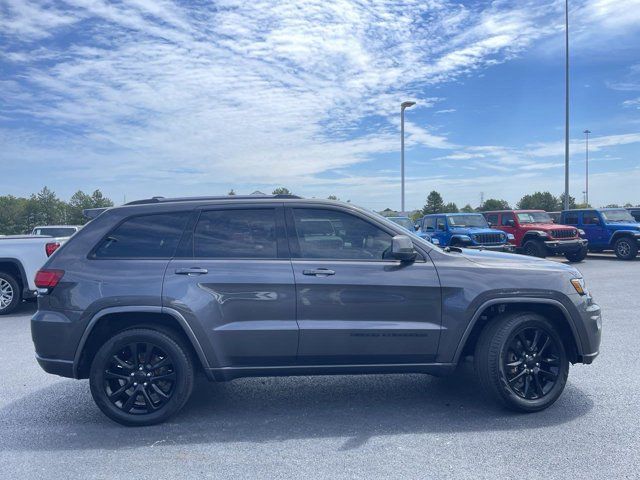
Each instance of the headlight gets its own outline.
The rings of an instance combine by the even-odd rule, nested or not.
[[[579,235],[583,236],[586,235],[585,231],[581,229],[576,230],[578,231]]]
[[[570,281],[577,293],[581,295],[586,295],[587,293],[584,279],[582,278],[574,278],[570,280]]]
[[[514,240],[515,238],[515,236],[513,234],[509,233],[507,233],[507,239],[510,240]]]
[[[458,238],[463,241],[466,242],[471,242],[471,237],[467,235],[460,235]]]
[[[436,238],[432,238],[431,241],[431,243],[435,245],[439,245],[440,243],[438,239]]]

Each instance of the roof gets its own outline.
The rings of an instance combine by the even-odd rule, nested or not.
[[[235,201],[236,200],[249,199],[253,200],[264,199],[280,199],[287,198],[302,199],[299,196],[287,194],[270,195],[260,194],[253,194],[249,195],[235,195],[213,196],[183,197],[166,198],[161,196],[158,196],[146,199],[142,199],[126,203],[125,205],[137,205],[159,203],[188,202],[192,201],[227,200]]]
[[[428,216],[445,215],[453,216],[472,215],[482,215],[482,213],[478,212],[459,212],[457,213],[442,213],[428,214],[424,216]]]

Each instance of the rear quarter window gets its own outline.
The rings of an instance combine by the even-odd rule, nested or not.
[[[102,259],[109,258],[171,258],[174,254],[190,214],[186,211],[169,213],[136,216],[128,219],[123,222],[105,237],[102,240],[94,250],[93,257]]]
[[[571,225],[578,225],[578,214],[576,213],[569,213],[565,215],[564,220],[564,224]]]

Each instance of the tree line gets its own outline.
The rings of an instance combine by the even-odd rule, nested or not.
[[[38,192],[27,197],[18,197],[11,195],[0,196],[0,234],[9,235],[30,233],[36,225],[56,225],[60,224],[75,225],[82,225],[87,221],[82,212],[85,208],[100,208],[114,206],[113,202],[102,194],[101,190],[95,190],[91,195],[80,190],[73,195],[68,202],[62,200],[47,186]]]

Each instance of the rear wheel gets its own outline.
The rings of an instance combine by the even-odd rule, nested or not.
[[[20,285],[16,279],[11,274],[3,272],[0,272],[0,315],[8,314],[15,310],[21,301],[22,294]]]
[[[638,252],[638,248],[637,244],[635,240],[629,237],[621,237],[615,242],[614,249],[616,255],[619,259],[626,260],[630,260],[635,258]]]
[[[582,248],[578,250],[573,252],[569,252],[565,253],[565,257],[568,261],[573,262],[579,262],[583,260],[587,257],[588,250],[587,247],[582,247]]]
[[[133,426],[151,425],[163,422],[175,414],[184,406],[190,395],[193,387],[194,371],[193,363],[186,348],[179,337],[174,333],[143,328],[122,331],[106,341],[97,353],[91,365],[90,378],[90,388],[94,400],[103,413],[113,420],[124,425]]]
[[[476,373],[481,384],[489,396],[513,410],[524,412],[532,412],[545,409],[555,402],[564,389],[567,380],[569,368],[569,360],[558,330],[548,319],[534,313],[522,312],[498,317],[483,331],[477,343],[474,361]]]
[[[545,258],[547,253],[545,245],[539,240],[527,240],[523,246],[523,252],[525,255],[532,256],[540,258]]]

